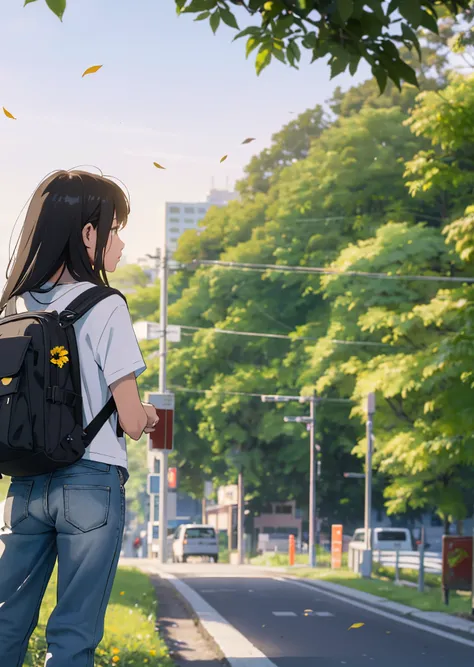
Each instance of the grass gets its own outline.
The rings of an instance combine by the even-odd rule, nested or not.
[[[256,566],[271,567],[289,567],[289,558],[287,553],[266,553],[251,559],[251,564]],[[316,553],[318,566],[325,568],[329,568],[331,564],[331,554],[327,551],[318,547]],[[295,554],[295,565],[301,566],[308,565],[309,554]],[[347,566],[347,554],[343,554],[343,566]]]
[[[112,665],[131,667],[173,667],[174,664],[169,656],[167,648],[155,630],[156,616],[156,593],[146,574],[132,568],[118,568],[105,620],[105,634],[95,654],[95,667],[104,667]],[[45,627],[56,602],[57,567],[56,566],[43,599],[38,625],[30,640],[28,653],[25,662],[25,667],[43,667],[46,653]]]
[[[410,606],[422,611],[437,611],[465,617],[473,618],[471,614],[471,594],[467,592],[459,592],[451,591],[450,596],[449,606],[443,605],[441,589],[441,575],[425,574],[425,590],[422,594],[415,588],[399,585],[394,582],[395,576],[395,568],[384,567],[374,562],[373,577],[369,580],[365,579],[354,573],[347,568],[347,554],[343,554],[343,567],[339,570],[331,570],[330,565],[330,554],[322,550],[317,553],[318,567],[312,569],[300,566],[308,564],[308,554],[297,554],[294,563],[300,567],[288,567],[288,554],[266,554],[252,559],[250,564],[268,567],[286,567],[288,574],[302,578],[328,581],[385,598],[389,600]],[[400,580],[410,581],[414,583],[418,581],[418,571],[400,569]]]

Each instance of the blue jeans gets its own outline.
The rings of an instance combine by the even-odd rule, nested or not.
[[[57,604],[47,623],[46,636],[48,646],[45,666],[50,667],[93,667],[95,650],[104,634],[104,618],[117,568],[123,536],[125,513],[125,484],[129,475],[125,469],[112,465],[93,461],[81,460],[76,464],[51,473],[27,477],[12,477],[5,505],[4,523],[11,532],[0,535],[0,667],[22,667],[30,637],[37,624],[42,599],[57,558],[58,564]]]

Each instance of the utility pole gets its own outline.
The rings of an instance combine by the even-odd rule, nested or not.
[[[244,496],[244,489],[243,468],[241,460],[240,462],[238,480],[238,531],[237,529],[238,543],[237,547],[238,553],[238,564],[240,565],[244,564],[245,557],[244,550],[244,513],[245,509]]]
[[[309,567],[316,567],[315,536],[316,495],[316,477],[315,454],[315,429],[316,425],[315,406],[315,398],[313,393],[310,402],[310,482],[309,505]]]
[[[372,544],[371,525],[372,503],[372,465],[373,443],[373,418],[375,411],[375,393],[369,393],[367,401],[367,420],[366,425],[367,443],[365,469],[365,508],[364,525],[365,549],[362,566],[362,573],[364,577],[370,578],[372,573]]]
[[[160,268],[160,336],[159,357],[160,361],[159,370],[159,393],[166,393],[167,332],[168,281],[168,262],[166,242],[166,223],[163,223],[163,229]],[[159,459],[160,475],[159,514],[159,560],[161,564],[167,563],[167,541],[168,515],[167,508],[168,486],[168,452],[165,450],[161,450],[158,455]]]

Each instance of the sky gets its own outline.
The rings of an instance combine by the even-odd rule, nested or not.
[[[368,77],[369,69],[363,65],[354,78],[344,74],[331,81],[327,62],[303,63],[299,71],[275,62],[257,78],[252,55],[245,60],[245,39],[232,42],[235,32],[223,25],[214,37],[207,21],[194,22],[191,15],[176,16],[174,0],[70,0],[61,23],[42,0],[24,6],[24,0],[3,0],[0,9],[0,42],[3,48],[0,63],[0,103],[18,119],[13,121],[0,112],[0,234],[0,280],[3,285],[13,226],[18,218],[14,241],[22,225],[24,214],[18,217],[39,182],[51,171],[83,165],[95,166],[124,182],[130,192],[132,212],[122,238],[126,244],[124,254],[130,263],[159,245],[166,201],[205,201],[213,179],[216,188],[232,187],[253,155],[270,145],[271,135],[304,110],[329,99],[336,85],[346,89]],[[94,65],[104,65],[98,73],[81,78],[85,69]],[[243,147],[241,142],[250,135],[257,140]],[[167,170],[156,170],[154,160],[165,166]],[[229,154],[228,160],[220,165],[222,155]],[[244,18],[236,7],[237,19]]]

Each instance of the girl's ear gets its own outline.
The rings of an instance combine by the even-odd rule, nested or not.
[[[97,231],[90,222],[83,227],[82,234],[83,241],[87,251],[88,256],[92,264],[94,261],[95,254],[97,241]]]

